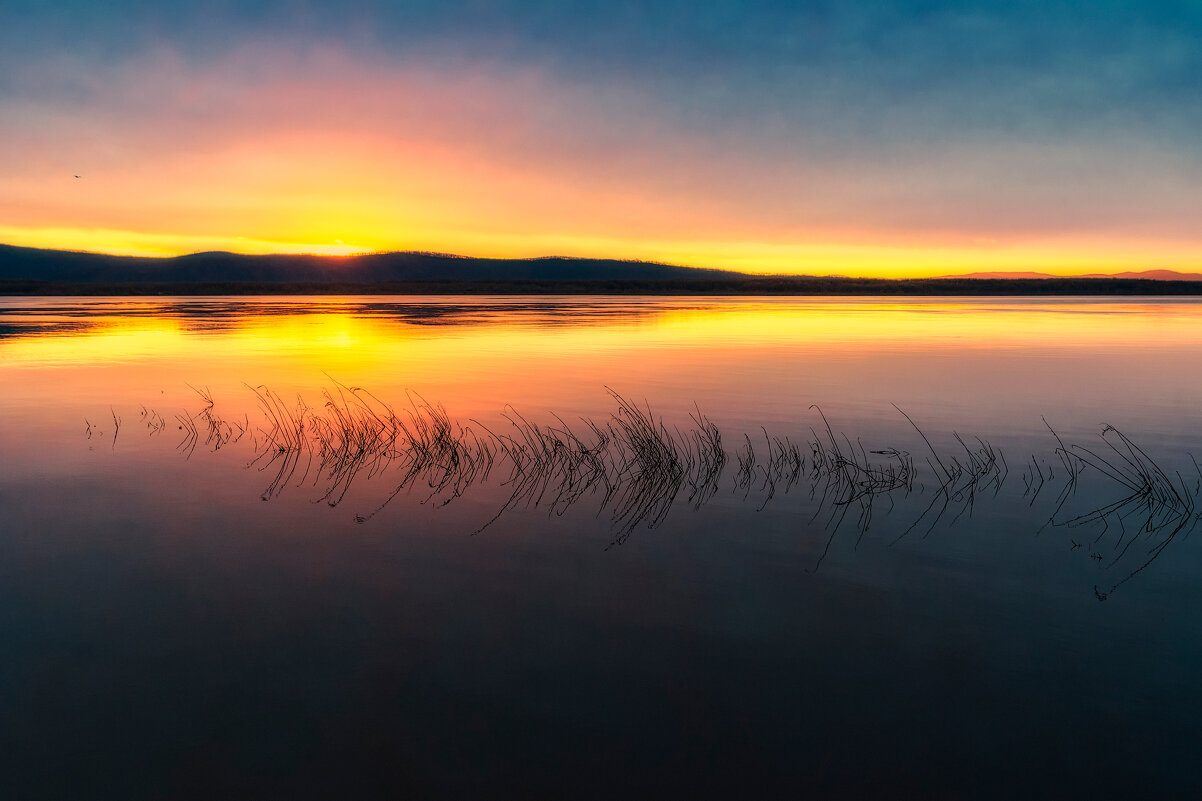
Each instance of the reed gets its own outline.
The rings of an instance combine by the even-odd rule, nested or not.
[[[153,409],[148,409],[145,405],[141,405],[139,417],[147,429],[148,433],[152,436],[159,434],[166,428],[166,422],[160,413]]]
[[[681,498],[696,511],[716,497],[728,463],[733,463],[731,491],[761,511],[779,496],[804,487],[813,506],[813,521],[823,514],[827,537],[817,561],[820,566],[840,530],[853,527],[857,549],[882,508],[892,514],[901,499],[915,497],[917,511],[891,543],[919,530],[924,538],[942,524],[953,528],[985,499],[995,499],[1005,488],[1010,472],[1004,453],[984,438],[951,432],[952,446],[941,451],[908,413],[894,407],[919,437],[921,460],[899,447],[868,448],[861,439],[836,430],[821,407],[811,407],[819,421],[799,440],[761,428],[754,436],[744,432],[740,446],[728,452],[721,430],[695,405],[684,428],[668,425],[645,401],[638,403],[607,387],[615,410],[603,419],[580,418],[571,423],[552,413],[540,422],[507,405],[501,413],[502,425],[491,428],[475,419],[462,426],[441,406],[411,391],[399,410],[365,389],[331,380],[319,406],[311,407],[299,396],[291,402],[264,386],[250,387],[261,414],[261,423],[221,417],[207,387],[193,387],[202,408],[174,415],[182,435],[176,447],[189,459],[202,443],[213,452],[250,434],[252,456],[245,465],[269,476],[262,499],[278,497],[288,486],[315,488],[314,502],[338,507],[359,481],[386,480],[392,487],[372,510],[353,519],[366,523],[400,495],[417,492],[421,504],[447,505],[480,483],[491,482],[506,489],[499,510],[473,532],[482,533],[508,511],[539,508],[556,517],[587,501],[611,518],[612,546],[624,543],[636,529],[658,527]],[[1101,432],[1102,447],[1069,444],[1044,420],[1054,443],[1049,455],[1031,454],[1022,471],[1022,497],[1031,508],[1046,490],[1055,487],[1054,506],[1044,526],[1096,532],[1087,556],[1110,569],[1131,562],[1143,541],[1143,556],[1106,591],[1095,589],[1101,600],[1152,563],[1169,544],[1198,524],[1197,497],[1202,491],[1202,470],[1192,456],[1191,480],[1167,470],[1123,433],[1108,425]],[[1121,494],[1072,514],[1065,512],[1086,475],[1103,477]],[[140,415],[151,437],[165,429],[163,416],[143,406]],[[1099,552],[1113,531],[1110,558]],[[114,445],[121,420],[113,408]],[[99,434],[85,418],[87,437]],[[1071,550],[1087,550],[1074,537]]]
[[[303,458],[306,464],[298,480],[298,485],[304,481],[312,465],[313,454],[310,441],[306,435],[306,416],[309,409],[298,395],[296,407],[291,407],[276,394],[264,386],[253,387],[246,385],[255,396],[269,427],[260,431],[265,445],[247,465],[272,476],[260,498],[265,501],[279,495],[295,476]]]
[[[111,416],[114,423],[114,431],[111,446],[114,450],[115,449],[117,438],[121,424],[121,420],[118,416],[113,407],[110,407]]]
[[[1187,534],[1198,524],[1197,501],[1198,490],[1202,485],[1202,470],[1191,453],[1190,458],[1197,476],[1192,492],[1179,470],[1169,474],[1142,448],[1113,426],[1106,425],[1100,435],[1105,449],[1074,445],[1071,452],[1066,449],[1067,458],[1074,459],[1083,467],[1091,468],[1126,489],[1126,494],[1111,502],[1053,523],[1070,528],[1089,526],[1098,532],[1093,543],[1098,544],[1114,529],[1117,533],[1108,567],[1116,566],[1138,541],[1145,544],[1144,558],[1105,592],[1095,587],[1095,593],[1103,600],[1157,559],[1178,536]],[[1090,556],[1102,562],[1104,556],[1092,550]]]

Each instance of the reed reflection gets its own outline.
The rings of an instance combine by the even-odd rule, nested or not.
[[[840,532],[849,532],[857,548],[883,514],[895,531],[888,543],[965,526],[988,500],[1028,508],[1033,531],[1051,527],[1069,532],[1070,549],[1104,565],[1109,579],[1093,588],[1101,601],[1152,564],[1168,546],[1198,525],[1202,469],[1192,455],[1185,473],[1165,467],[1112,425],[1103,427],[1096,443],[1068,443],[1045,421],[1050,451],[1031,454],[1021,473],[1021,494],[1002,450],[982,437],[950,432],[951,446],[939,446],[906,411],[896,409],[911,431],[914,446],[868,448],[860,438],[835,429],[821,408],[811,407],[816,420],[807,437],[796,440],[760,429],[729,450],[719,428],[696,406],[687,423],[671,426],[649,408],[609,389],[613,409],[607,417],[538,422],[507,406],[498,424],[454,420],[441,405],[412,392],[397,406],[362,388],[334,382],[313,406],[299,396],[288,400],[266,386],[248,387],[261,418],[221,416],[207,388],[193,387],[201,408],[177,415],[178,449],[185,457],[250,442],[246,466],[268,479],[260,497],[267,502],[293,487],[315,489],[314,501],[338,507],[356,483],[385,486],[375,507],[354,513],[356,522],[367,523],[404,495],[440,507],[485,484],[503,489],[498,511],[473,530],[483,532],[509,510],[545,509],[553,518],[586,501],[610,516],[611,547],[624,543],[637,529],[658,527],[678,503],[700,510],[728,483],[733,495],[758,513],[780,496],[802,490],[826,537],[813,568],[818,570]],[[150,437],[169,428],[163,414],[143,406],[138,417]],[[112,410],[112,443],[115,448],[122,418]],[[89,421],[87,436],[107,436]]]

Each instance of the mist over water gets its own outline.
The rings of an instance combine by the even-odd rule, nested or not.
[[[1195,769],[1202,561],[1195,535],[1202,449],[1201,305],[1187,300],[1045,299],[350,298],[26,299],[0,301],[0,543],[0,641],[6,654],[0,785],[9,797],[321,797],[350,788],[357,795],[610,795],[628,789],[1014,796],[1185,792],[1202,782]]]

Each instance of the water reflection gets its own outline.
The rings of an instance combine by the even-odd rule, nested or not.
[[[604,297],[586,296],[484,296],[468,298],[457,296],[390,297],[368,296],[101,298],[0,298],[0,338],[100,330],[118,320],[172,321],[173,326],[184,331],[230,332],[284,317],[338,316],[417,326],[588,326],[599,323],[661,319],[678,329],[721,331],[724,337],[740,331],[747,340],[768,332],[777,334],[786,320],[795,338],[840,341],[938,339],[1041,342],[1051,345],[1106,341],[1146,343],[1149,333],[1158,341],[1174,336],[1196,341],[1202,336],[1199,301],[1191,298],[1148,298],[1136,303],[1105,298],[950,299],[946,298],[880,299]]]
[[[125,299],[76,299],[33,303],[10,299],[0,304],[0,338],[66,333],[75,334],[103,329],[113,319],[173,320],[180,329],[192,332],[227,332],[246,327],[249,317],[270,318],[293,316],[337,315],[424,326],[480,325],[504,319],[507,324],[524,324],[551,327],[609,320],[634,320],[661,315],[672,309],[687,311],[701,308],[698,304],[680,300],[669,304],[620,299],[598,304],[595,299],[571,297],[466,300],[454,296],[387,300],[361,298],[289,297]]]
[[[637,529],[658,527],[679,502],[698,510],[716,496],[727,472],[732,493],[759,513],[779,496],[802,488],[828,536],[813,567],[818,570],[841,530],[853,534],[857,548],[883,510],[898,530],[891,542],[958,527],[986,500],[1023,501],[1032,512],[1031,527],[1072,531],[1071,547],[1104,564],[1114,578],[1093,590],[1101,601],[1152,564],[1172,542],[1198,525],[1197,498],[1202,489],[1202,468],[1191,454],[1188,472],[1169,471],[1126,435],[1109,425],[1101,430],[1098,443],[1068,443],[1045,421],[1050,451],[1032,455],[1022,471],[1022,494],[1015,498],[1005,453],[982,437],[951,432],[952,448],[939,448],[906,411],[896,409],[917,437],[914,451],[895,446],[868,448],[860,438],[835,429],[819,407],[808,439],[797,442],[760,427],[758,437],[744,432],[740,445],[728,451],[721,430],[696,406],[686,425],[669,425],[648,406],[609,390],[615,408],[605,419],[580,418],[572,424],[557,415],[541,424],[509,406],[501,415],[502,425],[452,419],[443,406],[411,392],[399,408],[366,389],[334,383],[313,406],[300,397],[290,402],[267,386],[247,387],[257,401],[260,419],[222,417],[208,389],[192,387],[202,404],[196,411],[175,415],[181,437],[174,447],[188,459],[200,448],[215,452],[249,438],[251,453],[245,465],[268,478],[261,499],[274,500],[291,487],[314,487],[314,501],[338,507],[356,481],[385,487],[377,506],[354,513],[355,522],[366,523],[403,496],[441,507],[487,483],[504,489],[496,514],[473,529],[478,535],[512,509],[545,509],[553,518],[586,501],[610,516],[611,546],[623,544]],[[168,428],[164,415],[142,405],[138,418],[150,437]],[[112,411],[114,447],[122,420]],[[105,435],[88,421],[87,437]],[[1050,513],[1040,500],[1054,495]]]
[[[0,339],[0,579],[5,688],[0,697],[1,797],[230,797],[232,788],[262,787],[261,797],[334,795],[345,786],[388,785],[380,797],[516,795],[539,781],[547,794],[615,796],[637,787],[745,791],[749,777],[776,776],[774,796],[847,795],[884,786],[919,795],[1098,796],[1196,788],[1197,721],[1202,552],[1190,545],[1202,475],[1188,453],[1202,453],[1202,373],[1182,368],[1202,356],[1202,305],[1189,303],[757,299],[574,299],[605,310],[563,325],[540,322],[542,300],[443,300],[466,309],[435,326],[364,311],[357,299],[264,300],[281,314],[216,299],[213,315],[154,314],[168,297],[125,315],[126,301],[0,301],[0,323],[33,332]],[[114,787],[112,765],[137,764],[136,785]]]

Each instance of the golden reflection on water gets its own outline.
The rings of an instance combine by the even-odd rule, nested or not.
[[[57,366],[139,362],[183,358],[203,359],[215,350],[252,354],[306,350],[353,349],[383,335],[378,325],[346,314],[318,313],[275,317],[250,316],[219,328],[193,325],[179,319],[146,317],[101,319],[82,329],[22,337],[0,342],[0,352],[6,362],[32,366]]]
[[[89,364],[197,357],[217,351],[242,354],[336,353],[354,363],[357,354],[390,352],[409,339],[420,338],[443,355],[470,355],[484,341],[495,343],[492,349],[524,353],[565,349],[577,353],[667,345],[732,347],[781,344],[834,345],[841,343],[891,348],[955,341],[965,347],[1140,345],[1159,341],[1202,342],[1202,305],[1189,302],[1085,302],[924,300],[912,301],[703,299],[683,308],[680,299],[621,301],[615,313],[604,316],[561,316],[552,304],[511,314],[493,298],[488,313],[434,315],[432,323],[379,313],[361,314],[352,299],[296,300],[285,313],[258,313],[253,302],[222,318],[187,317],[187,305],[171,307],[172,316],[158,316],[154,305],[136,304],[137,316],[122,315],[122,302],[97,307],[97,316],[71,319],[80,326],[53,330],[65,318],[51,315],[47,328],[0,338],[0,356],[6,364],[39,365]],[[446,299],[407,298],[406,303],[438,309]],[[601,309],[616,302],[612,299],[592,299]]]
[[[1202,341],[1202,307],[1191,304],[1168,304],[1154,307],[1136,303],[1053,304],[1037,302],[821,302],[786,304],[741,304],[716,311],[671,311],[664,314],[660,323],[683,339],[715,338],[727,342],[763,343],[795,341],[826,344],[851,343],[861,346],[893,347],[955,341],[966,347],[981,348],[1056,345],[1145,344],[1150,340]]]
[[[780,416],[813,402],[995,405],[1009,397],[1023,399],[1032,410],[1079,403],[1081,393],[1110,393],[1119,403],[1192,402],[1202,390],[1188,375],[1165,379],[1202,349],[1202,305],[1192,301],[985,299],[498,298],[300,298],[8,301],[0,305],[0,376],[9,375],[0,402],[69,396],[135,404],[157,396],[176,404],[189,399],[188,384],[209,386],[221,398],[259,384],[311,394],[337,380],[397,396],[412,388],[459,414],[492,414],[509,402],[522,409],[594,412],[608,404],[605,385],[684,409],[700,399],[711,413],[752,406]]]

